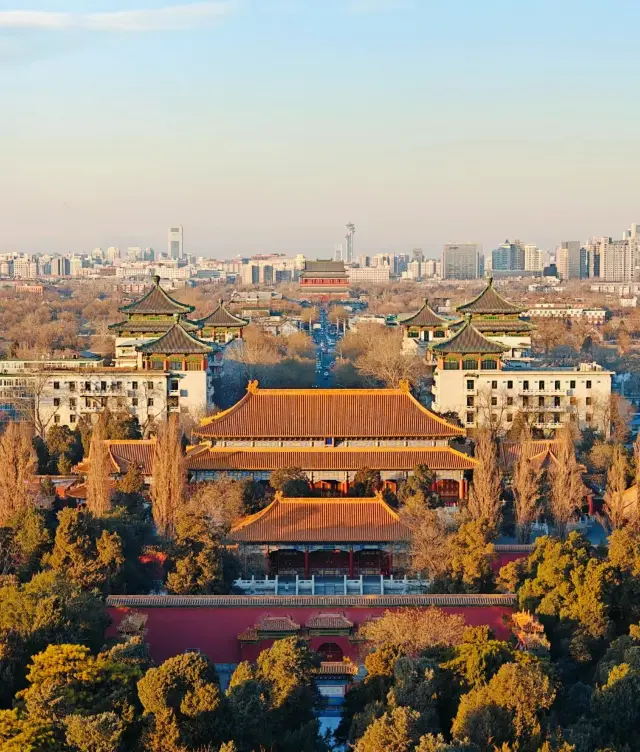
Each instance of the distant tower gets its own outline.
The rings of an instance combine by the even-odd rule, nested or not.
[[[346,242],[346,246],[344,259],[345,263],[353,263],[353,237],[355,233],[355,225],[351,223],[346,224],[347,232],[345,236]]]
[[[168,254],[169,258],[175,260],[180,259],[184,256],[183,239],[183,226],[181,225],[169,228],[168,237]]]
[[[334,248],[334,261],[338,262],[343,260],[342,255],[343,257],[343,249],[341,244],[336,244]]]

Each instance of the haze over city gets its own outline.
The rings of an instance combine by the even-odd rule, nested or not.
[[[640,6],[631,2],[542,2],[526,5],[504,1],[443,3],[383,0],[247,0],[193,3],[123,0],[101,4],[92,0],[16,0],[0,12],[0,93],[8,106],[0,123],[3,223],[0,252],[75,252],[108,245],[165,247],[167,226],[178,222],[187,228],[190,253],[222,257],[263,251],[304,252],[309,256],[330,254],[348,220],[357,224],[359,251],[405,251],[417,246],[436,257],[446,241],[475,241],[491,249],[508,237],[520,237],[552,249],[561,238],[608,234],[617,237],[638,212],[638,99],[634,94],[640,70],[638,46],[623,41],[640,20]]]

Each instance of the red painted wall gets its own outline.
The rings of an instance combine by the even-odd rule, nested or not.
[[[499,552],[493,560],[492,563],[492,569],[497,574],[502,567],[513,561],[527,557],[530,553],[516,552]]]
[[[284,608],[272,607],[216,607],[137,608],[132,610],[148,614],[147,637],[153,659],[159,662],[190,649],[197,649],[206,654],[216,663],[236,663],[244,659],[253,660],[259,652],[271,643],[266,641],[257,645],[241,644],[237,637],[240,632],[260,622],[263,616],[289,616],[302,627],[312,615],[320,613],[343,613],[356,627],[373,617],[381,616],[386,610],[394,610],[384,607],[349,607],[341,609],[336,606],[323,608],[313,607]],[[482,607],[444,607],[445,612],[462,614],[470,626],[488,625],[499,638],[507,639],[511,631],[502,623],[503,616],[512,613],[513,608],[498,606]],[[340,645],[345,655],[357,661],[359,646],[349,642],[348,638],[325,636],[312,639],[311,645],[315,649],[325,642],[334,642]],[[129,609],[125,608],[108,608],[113,621],[108,633],[113,635],[118,624]]]

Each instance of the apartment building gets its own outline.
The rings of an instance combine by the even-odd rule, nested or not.
[[[555,319],[572,321],[575,320],[584,320],[593,325],[603,325],[606,320],[606,309],[598,307],[573,306],[569,304],[539,303],[534,306],[524,313],[526,317],[533,319]]]

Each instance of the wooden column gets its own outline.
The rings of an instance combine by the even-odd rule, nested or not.
[[[349,576],[351,580],[354,576],[354,554],[353,549],[349,549]]]
[[[270,558],[268,546],[265,553],[265,557],[266,573],[268,577],[270,574]]]
[[[304,553],[304,577],[305,579],[309,579],[309,552],[307,548],[305,548]]]
[[[388,559],[388,575],[391,575],[393,570],[393,554],[390,550],[387,557]]]

